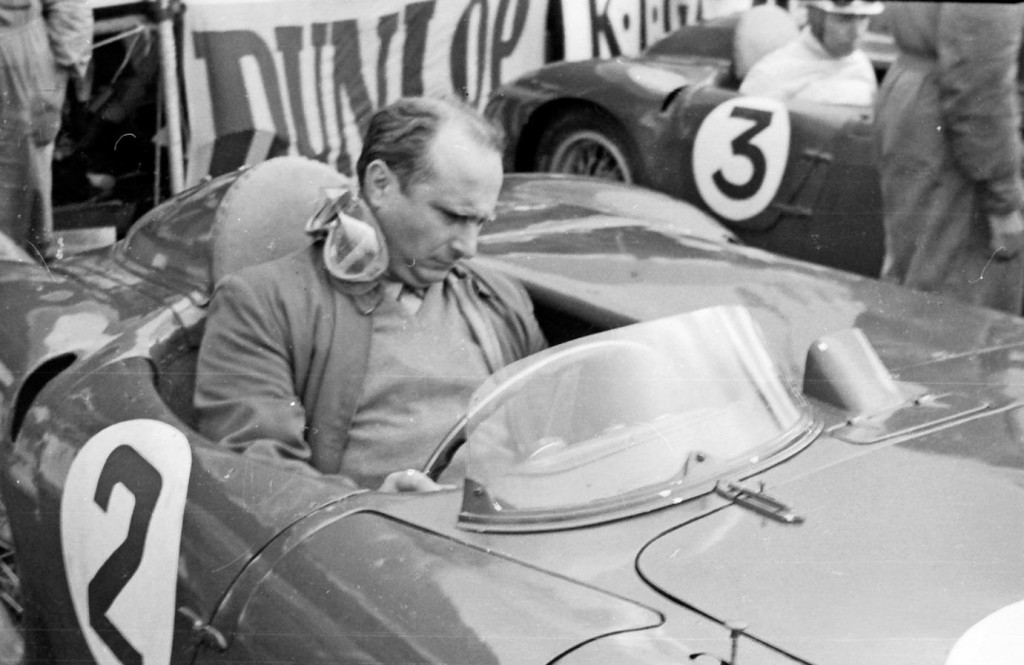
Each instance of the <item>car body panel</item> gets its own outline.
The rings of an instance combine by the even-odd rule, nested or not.
[[[844,664],[871,662],[942,662],[953,643],[977,621],[1022,599],[1016,584],[1000,582],[1018,574],[1024,542],[1024,530],[999,528],[997,524],[1021,524],[1024,501],[1020,450],[991,451],[988,446],[1015,435],[1022,423],[1020,410],[996,418],[976,421],[942,433],[868,451],[814,474],[774,484],[771,492],[807,519],[799,528],[779,524],[733,506],[695,524],[663,535],[643,550],[638,563],[641,574],[659,589],[715,618],[747,621],[750,634],[813,662]],[[951,450],[949,438],[976,444]]]
[[[236,583],[214,622],[225,633],[247,635],[224,654],[230,661],[285,660],[313,635],[323,636],[324,660],[333,658],[343,662],[549,662],[581,642],[614,632],[658,626],[662,618],[650,609],[527,566],[375,512],[347,510],[347,501],[310,515],[263,552]],[[332,569],[323,568],[322,561],[338,562]],[[220,662],[216,656],[199,662]]]
[[[587,109],[610,122],[631,166],[633,181],[688,201],[713,214],[747,243],[768,250],[870,276],[879,274],[884,249],[881,216],[881,196],[869,113],[859,110],[795,102],[785,110],[766,99],[739,96],[732,72],[731,45],[734,19],[709,25],[687,27],[657,43],[640,57],[550,64],[504,85],[493,94],[486,111],[510,136],[505,158],[506,170],[532,170],[544,131],[568,113]],[[725,195],[712,185],[699,186],[706,173],[720,168],[733,181],[753,186],[757,192]],[[751,158],[751,146],[768,169],[782,169],[780,182],[758,180],[759,168]],[[751,119],[729,118],[737,106],[766,119],[750,138]],[[770,127],[788,126],[790,139],[777,145],[767,140]],[[713,32],[727,46],[711,48]]]
[[[57,268],[46,269],[34,263],[7,266],[0,280],[0,296],[3,300],[6,325],[0,331],[0,339],[12,352],[3,359],[19,363],[18,372],[23,371],[27,366],[58,353],[92,350],[99,344],[110,339],[102,336],[107,330],[112,337],[120,327],[133,325],[153,311],[154,300],[146,296],[144,291],[99,275],[98,290],[93,292],[72,275]],[[30,289],[39,304],[29,309],[23,308],[26,289]]]
[[[135,357],[121,362],[107,358],[97,380],[60,376],[47,386],[25,418],[16,446],[5,456],[5,473],[14,485],[4,490],[4,502],[13,520],[19,523],[15,541],[20,551],[60,553],[66,547],[52,529],[62,501],[69,469],[79,450],[110,423],[156,418],[201,441],[191,428],[170,411],[155,390],[156,378],[150,363]],[[181,540],[180,586],[177,593],[177,604],[198,613],[211,612],[228,585],[259,548],[295,520],[324,503],[353,491],[337,483],[310,483],[309,479],[203,445],[192,445],[193,457],[187,479],[188,497]],[[48,630],[77,635],[64,567],[58,556],[21,559],[24,576],[38,581],[27,589],[27,595],[45,615]],[[176,623],[176,653],[184,659],[195,641],[192,626],[183,614]],[[84,645],[69,637],[58,654],[84,651]],[[77,366],[88,375],[87,364]]]
[[[975,308],[969,316],[951,299],[931,294],[917,294],[884,282],[796,262],[753,248],[682,238],[672,225],[608,215],[604,218],[591,217],[581,222],[570,214],[563,221],[564,203],[543,208],[540,201],[549,196],[556,182],[509,178],[502,217],[481,239],[483,254],[501,254],[501,268],[538,289],[549,290],[562,307],[571,307],[574,300],[621,322],[647,320],[665,311],[680,312],[715,305],[738,304],[750,308],[773,348],[796,376],[800,377],[809,343],[828,332],[853,327],[862,328],[896,377],[911,368],[989,349],[1003,349],[1024,342],[1016,317],[1001,317],[990,310]],[[578,184],[581,192],[603,192],[600,201],[614,204],[616,188],[598,182]]]
[[[149,588],[139,567],[111,592],[113,625],[142,653],[151,634],[171,634],[169,662],[392,662],[410,657],[425,661],[615,663],[728,662],[733,652],[763,663],[874,661],[882,634],[905,639],[891,651],[901,663],[933,662],[983,615],[1024,596],[1024,551],[1014,537],[992,544],[995,532],[1020,523],[1020,407],[1024,402],[1024,326],[1021,319],[734,244],[731,235],[688,204],[634,188],[572,177],[507,177],[497,220],[481,234],[481,260],[524,282],[553,340],[709,307],[736,306],[749,312],[794,389],[799,392],[808,348],[824,335],[859,327],[908,399],[890,409],[862,414],[840,404],[808,396],[812,442],[793,456],[736,472],[724,480],[763,490],[806,519],[802,524],[770,524],[707,483],[680,503],[580,527],[509,533],[463,529],[458,518],[470,486],[420,496],[356,491],[335,477],[313,475],[298,465],[238,456],[195,432],[190,393],[213,273],[207,243],[222,229],[221,202],[241,175],[231,173],[154,210],[128,240],[111,249],[85,253],[46,269],[12,261],[0,264],[0,284],[7,321],[0,356],[3,431],[0,487],[14,530],[33,650],[55,660],[88,659],[107,665],[113,656],[89,642],[90,620],[76,614],[74,599],[89,591],[64,565],[77,546],[63,537],[60,516],[77,464],[116,428],[132,422],[142,437],[170,427],[188,441],[189,463],[155,467],[163,482],[187,487],[173,587],[173,617],[146,632],[129,625],[131,599]],[[894,620],[888,634],[852,620],[880,604],[893,616],[921,611],[921,595],[887,593],[863,581],[873,568],[895,577],[899,555],[921,567],[903,581],[963,603],[954,610],[930,606],[937,633],[927,651],[911,652],[918,619]],[[86,547],[101,547],[100,562],[124,539],[139,480],[123,476],[107,513],[94,511]],[[812,641],[803,623],[831,616],[864,630],[865,646]],[[814,584],[850,598],[814,615]],[[791,590],[791,566],[803,555],[806,579]],[[938,564],[928,557],[928,545],[951,549]],[[884,546],[894,557],[880,561],[869,549]],[[560,316],[580,326],[556,326]],[[743,571],[764,572],[752,582]]]

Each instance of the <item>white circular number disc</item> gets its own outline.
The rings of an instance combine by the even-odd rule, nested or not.
[[[1024,662],[1024,600],[1005,607],[989,615],[970,628],[955,644],[947,658],[946,665],[1019,665]]]
[[[723,103],[711,111],[702,122],[695,137],[692,160],[694,177],[700,194],[710,209],[725,219],[735,221],[750,219],[763,211],[776,195],[783,177],[789,153],[791,131],[788,111],[780,101],[762,97],[737,97]]]
[[[78,621],[95,661],[101,665],[121,664],[132,651],[147,665],[170,663],[180,538],[191,463],[191,451],[185,434],[164,422],[140,419],[118,423],[99,432],[85,444],[71,464],[61,498],[60,523],[62,550],[70,592]]]

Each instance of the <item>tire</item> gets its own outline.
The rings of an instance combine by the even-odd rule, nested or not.
[[[634,182],[636,172],[623,133],[612,120],[600,112],[590,109],[574,109],[556,116],[540,135],[534,159],[533,170],[545,172],[588,176],[629,183]]]
[[[25,654],[25,644],[21,618],[23,614],[20,579],[17,573],[13,549],[10,545],[10,533],[4,509],[0,504],[0,665],[23,663]]]

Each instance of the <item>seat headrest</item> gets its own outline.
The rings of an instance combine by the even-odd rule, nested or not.
[[[310,243],[304,229],[306,221],[315,211],[324,189],[347,186],[350,179],[325,164],[303,157],[287,156],[270,159],[253,166],[237,178],[223,198],[218,208],[211,243],[211,275],[215,283],[226,275],[248,266],[263,263],[296,251]]]
[[[799,37],[799,31],[793,18],[787,10],[772,4],[765,4],[756,6],[742,13],[736,25],[733,42],[733,54],[734,72],[738,80],[742,81],[756,62],[769,53]]]

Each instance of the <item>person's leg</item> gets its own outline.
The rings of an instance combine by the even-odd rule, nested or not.
[[[0,35],[0,231],[6,234],[17,244],[24,245],[28,234],[31,204],[26,165],[30,158],[31,147],[30,102],[32,95],[31,80],[25,52],[25,41],[19,32],[4,31]]]

